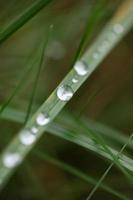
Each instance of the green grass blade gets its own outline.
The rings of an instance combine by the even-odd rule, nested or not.
[[[24,86],[24,85],[26,82],[25,80],[26,78],[29,74],[33,68],[35,66],[38,59],[38,53],[36,57],[35,55],[35,57],[28,67],[27,69],[27,65],[21,77],[20,78],[20,79],[16,87],[9,97],[8,98],[3,104],[0,108],[0,115],[2,114],[9,105],[10,103],[17,94]],[[28,59],[31,60],[31,59],[32,58]]]
[[[90,193],[86,200],[90,200],[91,198],[94,194],[105,178],[113,166],[114,164],[114,162],[112,162],[104,173],[99,180],[95,186]],[[131,137],[130,135],[128,143],[124,145],[119,153],[118,152],[117,159],[118,159],[120,155],[124,150],[129,142],[132,140],[133,136],[133,134],[131,134]]]
[[[73,67],[73,65],[76,61],[77,60],[80,58],[83,52],[82,52],[85,45],[89,38],[91,38],[93,31],[98,23],[99,21],[100,23],[101,18],[104,16],[105,12],[106,3],[105,0],[101,0],[103,1],[99,1],[95,6],[91,16],[88,17],[87,23],[85,29],[85,30],[82,37],[78,48],[75,55],[74,60],[72,64]]]
[[[79,80],[78,83],[74,84],[72,82],[73,77],[77,74],[74,68],[71,70],[61,83],[60,86],[64,85],[68,85],[74,93],[79,89],[79,88],[98,66],[111,50],[122,38],[130,29],[132,26],[133,18],[133,14],[131,6],[133,5],[133,2],[129,1],[126,1],[126,10],[123,14],[123,16],[119,15],[121,8],[111,21],[105,28],[95,42],[82,58],[89,66],[89,70],[85,76],[79,76]],[[20,141],[20,137],[21,131],[20,131],[10,144],[6,147],[5,151],[2,153],[0,161],[0,171],[1,189],[5,182],[10,178],[10,177],[15,170],[18,165],[22,162],[25,157],[34,146],[35,144],[42,135],[46,129],[48,124],[44,125],[46,126],[37,126],[37,132],[35,141],[31,144],[27,146],[21,144]],[[36,126],[36,121],[40,115],[40,113],[46,113],[50,116],[50,120],[49,122],[53,120],[63,108],[67,102],[66,101],[62,101],[57,97],[57,93],[58,89],[57,87],[52,94],[50,96],[44,103],[27,123],[27,124],[23,129],[23,131],[28,130],[26,129],[31,130],[32,128]],[[16,166],[12,168],[10,168],[6,167],[3,163],[3,155],[5,159],[5,156],[9,153],[15,153],[13,152],[17,152],[17,154],[21,160],[20,159]],[[108,36],[113,33],[115,37],[111,38],[111,41],[109,41],[107,49],[98,54],[98,59],[96,55],[98,46],[104,45],[103,44],[103,42],[108,39]],[[122,9],[123,11],[123,6]]]
[[[87,182],[90,184],[91,183],[92,185],[96,185],[97,184],[97,180],[90,176],[75,168],[69,165],[54,158],[48,154],[43,152],[40,150],[34,150],[36,157],[37,155],[40,159],[45,160],[58,167],[72,174],[73,175],[74,175]],[[125,200],[129,200],[131,199],[127,197],[121,193],[113,189],[106,184],[100,184],[100,188],[114,195],[115,196],[119,197],[121,199]]]
[[[27,8],[24,13],[23,13],[16,19],[3,30],[1,31],[0,36],[0,44],[2,43],[8,38],[15,32],[20,28],[33,17],[42,9],[52,1],[53,0],[40,0],[36,1],[33,5],[32,3],[31,7]]]
[[[88,129],[87,134],[93,138],[94,136],[94,139],[98,145],[100,144],[103,149],[104,147],[105,152],[107,152],[112,158],[115,163],[119,168],[123,174],[124,174],[127,179],[128,180],[129,180],[132,185],[133,183],[133,179],[130,175],[127,170],[123,168],[123,167],[117,158],[118,157],[114,155],[108,146],[107,146],[105,141],[104,140],[101,136],[101,135],[94,133],[96,132],[91,131],[91,129],[87,127],[87,125],[83,123],[82,122],[82,121],[77,118],[76,117],[76,121],[79,121],[80,125],[84,128],[82,129],[86,131],[87,128],[87,131]]]
[[[73,117],[73,116],[67,113],[68,114],[64,113],[60,115],[59,116],[56,122],[51,122],[51,123],[47,128],[46,130],[51,134],[81,146],[85,148],[95,152],[97,154],[101,155],[101,156],[110,160],[112,160],[112,156],[109,155],[107,151],[104,150],[101,145],[99,145],[90,137],[85,133],[89,130],[88,129],[83,131],[79,125],[79,123],[75,123],[74,119],[73,118],[72,125],[69,121],[68,123],[67,120],[70,121]],[[98,123],[98,127],[96,130],[97,123],[93,122],[93,126],[91,128],[92,131],[98,133],[99,135],[99,127],[102,128],[101,134],[107,134],[107,132],[110,132],[111,136],[118,134],[119,139],[120,138],[125,138],[121,142],[122,145],[128,142],[128,137],[125,136],[118,132],[113,130],[108,127]],[[7,112],[4,112],[2,117],[7,119],[12,120],[16,122],[23,123],[25,117],[25,113],[16,111],[13,109],[9,109],[8,107]],[[121,165],[130,170],[133,171],[133,161],[128,157],[124,155],[120,158]],[[109,146],[108,147],[114,156],[114,157],[117,156],[118,153],[119,152]],[[132,142],[126,145],[130,147],[133,148]],[[90,128],[92,122],[91,120],[89,124],[88,124],[88,128]],[[88,120],[86,119],[84,120],[88,123]],[[67,122],[66,126],[62,123],[66,123]],[[103,130],[104,128],[104,132]]]
[[[42,66],[44,62],[45,51],[47,47],[50,35],[51,35],[51,31],[53,30],[53,26],[51,25],[50,25],[47,38],[46,37],[46,41],[45,39],[40,53],[40,57],[38,63],[39,61],[37,71],[33,85],[33,89],[32,90],[30,99],[26,115],[25,119],[24,124],[26,124],[30,116],[32,109],[33,103],[35,96],[36,91],[38,82],[39,80],[40,74],[43,66]]]

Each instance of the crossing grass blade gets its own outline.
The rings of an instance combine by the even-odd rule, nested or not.
[[[92,15],[88,17],[87,23],[85,29],[85,30],[82,37],[78,48],[75,55],[74,59],[72,63],[72,68],[74,64],[79,58],[80,60],[80,58],[83,53],[83,51],[84,47],[88,40],[89,39],[91,38],[93,31],[102,18],[104,17],[106,8],[106,3],[108,3],[104,0],[102,0],[97,3],[96,4],[93,10]]]
[[[40,150],[36,149],[35,151],[34,149],[34,153],[39,159],[44,160],[60,168],[65,171],[70,173],[83,180],[90,184],[95,185],[97,184],[97,180],[90,176],[84,173],[80,170],[79,170],[76,168],[70,165],[58,160],[52,156],[51,156],[47,153],[45,153]],[[127,197],[123,194],[117,191],[106,184],[103,184],[103,183],[98,186],[103,190],[105,190],[105,191],[110,193],[111,194],[112,194],[120,199],[127,200],[131,200],[131,199]]]
[[[85,118],[81,118],[79,119],[86,122],[83,123],[86,123],[88,127],[89,128],[87,129],[82,129],[79,122],[78,124],[75,120],[75,118],[72,114],[64,112],[58,116],[58,118],[47,127],[46,131],[51,134],[81,146],[89,150],[93,151],[97,154],[102,156],[102,157],[107,159],[112,160],[112,156],[106,151],[102,147],[101,145],[97,143],[94,139],[94,136],[93,138],[88,134],[88,130],[89,129],[93,132],[96,134],[101,134],[104,139],[104,135],[106,135],[109,139],[112,138],[115,142],[119,139],[119,143],[124,146],[125,142],[130,149],[133,149],[132,142],[128,143],[127,144],[128,138],[128,137],[119,132],[99,123],[93,121]],[[13,120],[14,121],[19,123],[23,123],[25,118],[25,113],[17,111],[13,109],[8,109],[6,110],[8,111],[3,113],[3,119]],[[120,160],[121,164],[126,168],[132,171],[133,169],[132,164],[133,166],[133,161],[128,157],[125,155],[123,155]],[[106,145],[110,150],[113,153],[114,157],[118,154],[118,151],[106,144]],[[117,136],[117,140],[116,139],[116,134]],[[129,156],[131,155],[126,154]]]
[[[90,200],[98,188],[105,178],[113,166],[114,164],[114,162],[112,162],[104,173],[99,180],[95,186],[90,193],[86,200]],[[124,150],[126,147],[129,142],[130,144],[130,142],[132,139],[133,138],[133,134],[131,134],[129,138],[129,139],[128,143],[124,144],[124,146],[122,147],[120,152],[118,153],[117,158],[118,159],[120,155]]]

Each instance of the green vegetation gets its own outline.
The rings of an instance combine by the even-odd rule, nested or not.
[[[1,73],[0,77],[1,83],[0,92],[1,98],[0,102],[1,134],[0,177],[1,199],[9,199],[20,198],[25,200],[32,199],[61,199],[65,200],[70,199],[111,199],[118,199],[131,200],[133,196],[132,192],[133,180],[133,165],[132,154],[133,146],[132,121],[129,114],[132,110],[132,104],[130,104],[132,97],[130,94],[132,82],[132,77],[133,71],[128,61],[129,66],[125,69],[122,62],[126,62],[126,56],[129,61],[132,56],[129,54],[133,47],[130,42],[132,39],[131,29],[133,24],[133,2],[130,0],[116,2],[100,0],[96,2],[90,1],[86,1],[74,3],[73,1],[31,1],[23,3],[12,0],[6,8],[5,2],[1,2],[2,7],[1,18],[1,30],[0,37],[1,49],[0,53],[1,63]],[[118,50],[118,55],[123,55],[123,51],[127,52],[125,57],[114,56],[114,58],[109,58],[111,53],[116,52],[116,45],[121,41],[127,43],[127,47],[120,46]],[[18,194],[16,192],[18,182],[27,186]],[[119,101],[129,110],[123,114],[123,107],[119,105]],[[43,179],[43,174],[48,175],[48,180]],[[56,182],[51,180],[56,178],[59,188],[56,186]],[[120,119],[124,116],[124,122]],[[77,177],[78,182],[73,180]],[[79,155],[75,157],[74,152]],[[105,178],[110,180],[104,182]],[[70,190],[67,194],[68,186]],[[27,173],[27,177],[23,176]],[[11,16],[8,16],[8,11]],[[109,69],[107,65],[111,66]],[[113,126],[114,118],[115,122]]]

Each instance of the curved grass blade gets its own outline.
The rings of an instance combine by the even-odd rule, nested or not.
[[[70,122],[72,115],[64,113],[60,115],[59,116],[56,122],[51,122],[51,124],[47,127],[46,131],[53,135],[69,141],[81,146],[98,154],[107,159],[112,160],[112,156],[107,152],[91,138],[85,133],[89,130],[84,131],[86,130],[83,131],[79,125],[79,123],[75,123],[75,121],[73,118],[72,124],[72,126]],[[8,107],[7,111],[9,112],[4,112],[2,117],[5,119],[7,119],[12,120],[16,122],[23,123],[25,117],[25,113],[16,111],[13,109],[9,109]],[[121,141],[121,144],[127,143],[128,139],[129,138],[125,136],[118,132],[111,129],[100,124],[98,124],[98,128],[102,126],[102,130],[104,127],[105,131],[106,132],[100,132],[102,134],[109,132],[113,138],[117,133],[120,140],[121,138],[125,139]],[[133,171],[133,161],[128,157],[124,155],[120,158],[121,165],[130,170]],[[119,152],[109,146],[108,147],[113,154],[115,158],[115,155],[116,157],[118,153]],[[95,122],[93,122],[93,127],[91,127],[91,130],[99,134],[100,133],[99,132],[96,128],[97,124],[97,122],[95,127]],[[129,146],[132,148],[133,148],[132,143],[130,143],[126,145]],[[92,121],[88,124],[88,126],[90,128]],[[66,126],[62,124],[65,123],[67,122]],[[86,118],[87,124],[88,122],[88,120]],[[13,116],[14,118],[11,117]]]
[[[98,145],[100,144],[103,149],[104,147],[105,152],[109,153],[107,154],[111,156],[115,163],[121,171],[125,176],[130,183],[133,184],[133,177],[131,177],[127,170],[123,168],[123,167],[117,158],[108,147],[105,142],[101,135],[94,133],[96,132],[91,131],[85,123],[81,123],[83,122],[77,118],[76,117],[77,122],[78,120],[81,126],[82,126],[84,131],[86,131],[87,128],[88,130],[86,133],[93,138]]]
[[[49,4],[52,0],[39,0],[37,1],[30,6],[32,7],[27,8],[24,13],[23,13],[16,19],[3,30],[1,31],[0,36],[0,44],[2,43],[8,38],[15,32],[20,28],[33,17],[42,9]]]
[[[9,105],[10,103],[17,94],[24,86],[25,82],[26,83],[25,79],[26,81],[26,76],[27,78],[29,74],[36,64],[38,62],[40,54],[40,48],[37,54],[33,60],[32,63],[31,60],[31,58],[29,59],[31,63],[28,68],[26,67],[21,77],[20,78],[20,79],[16,87],[12,93],[0,108],[0,115],[2,115],[2,114]]]
[[[122,38],[130,29],[132,26],[133,18],[133,14],[132,10],[133,2],[129,1],[126,1],[124,5],[125,12],[124,12],[121,17],[120,13],[122,8],[123,11],[123,5],[122,7],[107,26],[105,28],[95,42],[82,58],[89,66],[89,70],[87,72],[85,76],[79,76],[79,78],[78,83],[74,84],[72,82],[73,77],[77,74],[74,68],[72,69],[61,83],[50,96],[27,123],[25,127],[24,127],[7,147],[3,153],[2,153],[0,161],[0,173],[1,189],[7,181],[11,176],[17,167],[23,160],[38,140],[46,130],[48,123],[54,119],[63,108],[67,102],[68,101],[61,101],[59,97],[58,99],[57,93],[58,89],[62,86],[68,86],[72,93],[75,93],[78,89],[92,73],[111,50]],[[20,143],[20,135],[23,131],[30,130],[36,126],[37,125],[37,129],[36,140],[31,144],[27,146],[24,145]],[[18,157],[16,158],[19,158],[19,163],[17,163],[14,167],[10,168],[6,167],[3,162],[3,157],[11,153],[11,157],[16,152],[17,152]],[[105,40],[108,40],[108,48],[103,51],[99,53],[97,58],[97,53],[98,47],[102,45]],[[45,122],[48,122],[44,126],[40,126],[40,114],[44,116],[45,116]],[[111,41],[109,40],[108,39],[110,35],[111,33]],[[39,123],[37,124],[38,119],[39,117]],[[112,32],[114,37],[112,39]],[[48,116],[50,117],[48,121]]]
[[[99,180],[95,186],[90,193],[86,200],[90,200],[91,198],[94,194],[105,178],[113,166],[114,164],[114,162],[112,162],[104,173]],[[124,150],[129,142],[132,140],[133,136],[133,134],[131,134],[129,138],[129,139],[128,143],[124,145],[121,149],[121,150],[117,155],[117,159],[118,159],[120,155]]]
[[[91,183],[92,185],[96,185],[97,184],[97,180],[90,176],[84,173],[80,170],[79,170],[76,168],[54,158],[48,154],[43,152],[40,150],[34,150],[35,155],[39,157],[40,159],[45,160],[50,163],[66,171],[67,172],[72,173],[70,174],[74,175],[87,182],[90,184]],[[121,193],[113,189],[106,184],[100,184],[100,188],[112,194],[117,197],[121,198],[119,199],[128,200],[132,200]]]
[[[24,124],[26,124],[30,116],[32,109],[34,99],[37,87],[37,86],[39,79],[43,63],[44,63],[45,50],[46,50],[48,44],[49,38],[53,29],[53,25],[50,25],[47,38],[46,37],[46,41],[44,41],[41,51],[39,60],[37,72],[35,78],[33,85],[33,89],[32,90],[30,99],[26,115],[25,119]]]
[[[78,48],[75,55],[72,65],[72,67],[74,63],[79,59],[80,59],[81,56],[83,52],[82,52],[86,42],[89,38],[91,38],[93,31],[98,23],[99,23],[103,16],[104,16],[105,12],[106,3],[108,3],[104,0],[100,0],[102,1],[97,2],[95,6],[91,16],[88,17],[87,23],[85,29],[85,30],[82,37]]]

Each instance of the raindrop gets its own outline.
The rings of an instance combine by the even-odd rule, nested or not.
[[[122,25],[120,24],[115,24],[114,27],[114,31],[119,34],[120,33],[122,33],[124,29]]]
[[[62,101],[69,101],[72,97],[74,92],[73,91],[71,87],[67,85],[61,85],[63,86],[59,86],[59,88],[57,90],[57,94],[58,98]]]
[[[3,164],[8,168],[12,168],[16,166],[20,163],[22,159],[19,153],[6,153],[5,155],[4,153],[3,160]]]
[[[50,121],[50,119],[48,113],[41,113],[37,116],[36,120],[37,124],[41,126],[43,126],[49,123]]]
[[[78,80],[75,76],[72,80],[73,83],[77,83],[78,81]]]
[[[78,75],[83,76],[87,74],[88,70],[88,65],[83,61],[77,61],[74,66],[74,68]]]
[[[22,131],[21,131],[19,136],[20,142],[24,145],[30,145],[34,143],[36,139],[36,136],[33,134],[31,134],[33,133],[28,130],[24,130]]]
[[[32,133],[35,134],[38,132],[38,128],[36,127],[32,127],[31,130]]]
[[[93,57],[94,59],[98,59],[99,56],[98,53],[94,52],[96,53],[93,53]]]
[[[109,46],[109,42],[105,40],[104,40],[100,47],[98,48],[99,52],[103,52],[106,51],[106,50]]]

